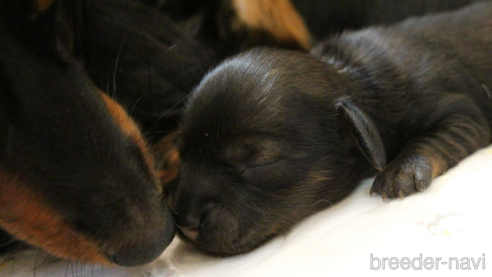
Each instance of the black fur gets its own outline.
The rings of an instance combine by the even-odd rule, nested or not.
[[[171,241],[174,236],[174,221],[167,207],[163,202],[160,188],[153,168],[149,167],[145,151],[118,123],[109,111],[101,95],[87,75],[82,65],[71,53],[71,28],[65,20],[64,13],[60,2],[53,3],[46,11],[37,11],[34,1],[0,1],[0,193],[6,193],[13,185],[34,192],[33,196],[48,211],[54,210],[64,223],[80,235],[80,239],[92,241],[98,252],[110,262],[127,266],[146,263],[156,258]],[[42,241],[35,237],[30,237],[26,230],[11,231],[11,223],[23,224],[24,218],[16,218],[12,207],[2,202],[0,209],[0,227],[16,238],[22,237],[24,243],[44,247],[46,242],[46,250],[58,254],[56,247],[65,247],[70,249],[70,245],[77,245],[77,241],[66,241],[64,245]],[[5,231],[0,231],[0,248],[6,250],[12,246],[13,240],[6,238]],[[58,227],[56,226],[32,226],[32,233],[42,235]],[[71,253],[62,253],[64,257],[77,260],[81,258]],[[33,213],[44,212],[32,209]],[[54,242],[60,238],[53,237]]]
[[[184,113],[177,145],[182,161],[179,181],[168,187],[166,193],[171,209],[175,212],[180,236],[206,252],[218,255],[232,255],[250,251],[269,239],[290,229],[293,225],[315,212],[335,203],[350,193],[362,179],[378,173],[371,191],[390,198],[401,197],[426,189],[433,179],[468,155],[491,142],[492,116],[492,20],[492,3],[482,3],[457,12],[408,20],[393,27],[367,29],[357,32],[347,32],[321,43],[309,54],[299,52],[261,48],[250,51],[226,61],[205,77],[192,95]]]
[[[389,0],[348,0],[344,1],[332,0],[287,0],[296,8],[298,13],[304,20],[314,40],[319,41],[329,36],[349,29],[354,30],[369,26],[394,24],[412,16],[417,16],[454,10],[476,2],[491,1],[489,0],[401,0],[397,1]],[[233,54],[253,46],[264,45],[276,46],[281,45],[288,48],[299,48],[299,45],[280,41],[268,33],[252,29],[248,30],[248,25],[241,28],[236,27],[237,12],[233,6],[232,0],[141,0],[147,4],[159,9],[178,22],[185,22],[194,21],[197,38],[219,50],[223,54]],[[254,2],[259,0],[249,0]]]
[[[75,39],[74,51],[76,56],[82,59],[89,76],[99,88],[119,101],[142,126],[150,140],[162,137],[176,128],[178,117],[183,107],[183,101],[192,89],[196,86],[207,71],[218,63],[223,56],[197,39],[193,30],[195,25],[175,22],[156,8],[145,5],[137,0],[90,0],[78,1],[70,0],[65,2],[65,9],[72,26]]]
[[[79,1],[67,0],[64,5],[75,38],[74,51],[76,56],[82,59],[89,76],[98,87],[119,101],[141,124],[149,139],[155,141],[176,129],[179,116],[183,107],[183,101],[207,72],[225,58],[259,45],[299,49],[300,45],[287,41],[281,41],[263,30],[252,29],[247,26],[235,28],[237,13],[229,0],[90,0]],[[400,21],[409,16],[454,9],[478,0],[437,0],[429,1],[415,0],[399,1],[397,5],[391,1],[350,1],[294,1],[292,3],[304,18],[314,39],[346,29]]]
[[[353,0],[349,1],[327,0],[313,0],[309,1],[299,0],[291,0],[294,5],[305,20],[315,40],[325,39],[328,35],[341,32],[348,29],[356,30],[368,26],[393,24],[401,21],[406,18],[413,16],[417,16],[454,10],[476,2],[490,1],[488,0],[402,0],[397,1],[391,0]]]
[[[93,84],[119,101],[143,126],[148,138],[152,140],[160,138],[175,128],[185,98],[206,72],[223,58],[257,45],[276,45],[293,48],[298,46],[279,41],[264,31],[230,28],[236,14],[229,1],[177,0],[156,1],[152,0],[64,0],[51,7],[46,14],[33,12],[34,1],[2,1],[0,5],[0,38],[2,42],[0,57],[0,169],[18,174],[33,189],[40,192],[48,207],[57,210],[73,228],[100,245],[100,251],[112,261],[125,265],[133,265],[149,261],[159,253],[172,238],[173,221],[155,195],[159,192],[139,149],[129,139],[113,121]],[[382,165],[384,156],[371,150],[380,143],[375,139],[368,147],[358,144],[373,165]],[[348,117],[344,124],[348,135],[358,122],[350,121],[351,115],[360,114],[345,103],[339,106],[341,117]],[[0,251],[9,249],[18,242],[11,239],[10,235],[0,230]],[[133,207],[150,218],[144,227],[135,224],[130,211]],[[337,23],[337,27],[311,31],[327,33],[352,26],[347,23]],[[407,11],[396,16],[401,19],[415,12],[418,7],[406,6]],[[246,155],[253,155],[240,149],[232,149],[230,155]],[[359,17],[349,13],[343,15],[353,22],[360,22]],[[369,139],[362,133],[353,132],[361,140]],[[119,183],[118,193],[107,190]],[[310,19],[315,17],[307,16],[302,7],[298,6],[301,14]],[[132,204],[124,203],[127,197],[136,201]],[[135,247],[136,251],[125,249],[124,244]],[[376,23],[363,19],[362,25]],[[350,9],[354,1],[344,1]],[[298,220],[293,220],[272,234]],[[136,227],[124,232],[125,226]],[[392,8],[384,11],[392,15]],[[368,8],[365,12],[372,13],[373,9]]]

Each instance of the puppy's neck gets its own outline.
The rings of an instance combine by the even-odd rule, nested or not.
[[[400,108],[404,107],[410,103],[411,91],[416,90],[416,85],[406,72],[395,63],[388,54],[383,52],[382,48],[377,47],[370,41],[364,41],[360,43],[354,43],[354,37],[341,35],[318,45],[311,53],[322,61],[335,68],[342,78],[353,85],[354,89],[345,96],[367,114],[374,122],[384,142],[389,159],[398,151],[398,146],[392,143],[397,140],[398,133],[405,133],[397,130],[400,125],[398,121],[401,112]]]

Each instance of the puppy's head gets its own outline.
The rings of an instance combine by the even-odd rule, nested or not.
[[[80,64],[72,58],[67,42],[68,34],[58,11],[59,6],[56,1],[2,1],[0,5],[0,111],[0,228],[16,239],[30,245],[39,247],[59,257],[86,262],[130,266],[149,262],[157,257],[172,240],[174,233],[174,221],[162,199],[152,160],[137,126],[117,103],[97,90],[87,77]]]
[[[193,93],[184,114],[177,145],[182,161],[179,181],[168,187],[166,193],[171,209],[175,212],[180,236],[186,240],[192,242],[201,250],[218,255],[233,255],[249,251],[276,235],[285,232],[294,224],[318,210],[336,202],[348,194],[361,178],[374,171],[364,154],[377,168],[384,164],[384,150],[375,126],[360,110],[346,99],[356,88],[334,69],[306,54],[289,51],[255,49],[225,62],[207,76]]]

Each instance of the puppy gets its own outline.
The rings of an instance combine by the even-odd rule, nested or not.
[[[349,194],[361,180],[378,173],[371,190],[385,198],[403,197],[426,189],[435,178],[476,150],[491,143],[492,115],[492,3],[481,3],[456,12],[408,20],[392,27],[371,28],[356,32],[347,32],[325,41],[314,48],[310,55],[300,52],[262,48],[252,50],[227,60],[206,76],[192,94],[184,112],[180,130],[175,140],[182,163],[179,180],[166,187],[165,195],[177,221],[180,237],[206,252],[214,255],[225,256],[248,252],[272,238],[289,230],[292,226],[315,212],[334,204]]]
[[[71,30],[64,18],[61,1],[37,0],[0,1],[0,230],[1,250],[8,250],[18,242],[41,248],[54,255],[67,259],[101,264],[131,266],[147,263],[158,257],[174,237],[174,220],[162,198],[162,193],[154,167],[153,159],[137,126],[117,103],[97,89],[88,77],[81,63],[72,56]]]

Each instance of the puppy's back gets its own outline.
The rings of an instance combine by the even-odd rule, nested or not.
[[[463,93],[472,98],[492,123],[492,97],[491,93],[492,81],[492,3],[484,1],[458,11],[420,18],[412,18],[392,27],[376,27],[357,32],[348,32],[323,43],[313,50],[313,54],[322,56],[329,52],[333,52],[333,47],[348,46],[342,52],[351,54],[342,59],[353,59],[350,63],[355,67],[362,66],[370,69],[372,78],[383,80],[385,86],[393,86],[396,90],[400,86],[406,86],[410,79],[417,93],[447,92],[452,93]],[[393,74],[390,78],[388,72],[396,73],[397,79]]]

